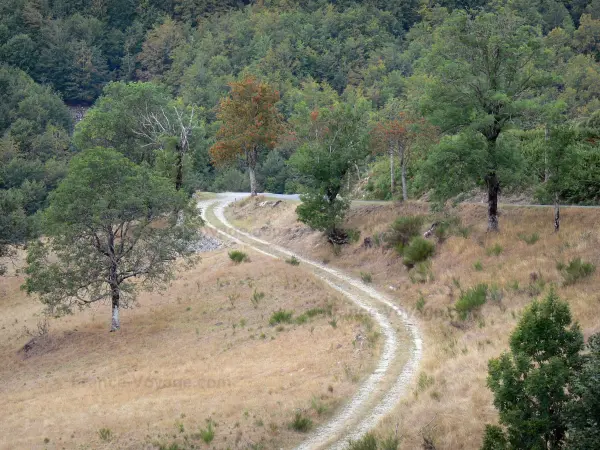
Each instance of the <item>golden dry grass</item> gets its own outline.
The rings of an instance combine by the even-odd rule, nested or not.
[[[404,307],[419,323],[424,335],[424,353],[419,375],[414,382],[412,391],[378,429],[384,434],[395,430],[398,423],[404,449],[420,448],[424,437],[431,438],[438,449],[475,449],[480,447],[484,425],[497,420],[491,393],[486,386],[487,361],[507,349],[508,336],[516,324],[523,309],[535,296],[535,277],[545,280],[542,295],[554,284],[560,297],[568,301],[575,319],[580,323],[586,337],[600,330],[600,268],[590,277],[570,286],[562,286],[563,279],[556,262],[567,262],[576,256],[600,266],[600,257],[597,250],[600,243],[600,210],[563,208],[561,233],[553,234],[552,209],[545,208],[503,207],[500,220],[501,232],[497,234],[486,234],[486,208],[478,205],[463,205],[453,211],[471,231],[468,238],[453,236],[438,246],[432,264],[433,281],[414,284],[396,252],[382,247],[368,249],[361,246],[362,238],[386,231],[395,218],[401,215],[428,214],[427,205],[420,203],[407,204],[363,205],[354,207],[348,215],[346,226],[361,230],[361,242],[345,247],[337,257],[322,235],[297,222],[293,204],[281,205],[275,210],[250,204],[231,206],[227,212],[232,221],[267,239],[349,271],[359,277],[361,272],[373,273],[373,283]],[[487,302],[478,314],[463,324],[451,310],[462,291],[481,282],[495,285],[502,294],[501,300]],[[539,241],[530,246],[518,237],[521,233],[529,234],[539,233]],[[487,249],[495,245],[503,247],[499,256],[489,255]],[[479,261],[483,270],[476,270],[473,265]],[[418,301],[425,303],[420,311],[416,306]]]
[[[109,333],[109,305],[101,305],[75,315],[52,321],[48,338],[40,339],[27,354],[20,349],[30,338],[23,334],[24,326],[34,330],[42,309],[36,299],[27,297],[18,289],[24,279],[13,271],[0,279],[0,448],[153,448],[159,444],[178,442],[186,448],[205,446],[198,433],[210,418],[216,425],[213,448],[243,448],[262,442],[266,448],[286,448],[302,440],[304,435],[287,428],[296,410],[301,410],[316,423],[323,421],[356,390],[358,379],[370,372],[378,352],[377,347],[355,346],[353,342],[357,333],[364,333],[364,322],[339,316],[335,329],[329,323],[331,318],[321,314],[303,324],[284,324],[281,328],[269,326],[270,314],[281,308],[300,314],[310,308],[332,304],[334,317],[345,300],[302,269],[250,252],[252,262],[234,265],[224,250],[203,255],[201,263],[184,273],[163,293],[140,294],[138,307],[123,311],[121,332]],[[256,308],[250,299],[255,291],[266,294]],[[111,441],[103,440],[98,433],[101,428],[111,429]],[[323,404],[328,412],[318,414],[313,404]]]

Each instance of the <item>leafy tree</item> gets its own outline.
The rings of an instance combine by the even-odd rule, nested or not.
[[[240,82],[230,84],[231,91],[228,97],[221,100],[217,116],[221,123],[220,129],[217,133],[217,142],[210,150],[213,161],[217,164],[222,164],[233,161],[241,157],[245,162],[248,168],[252,196],[257,196],[257,187],[255,171],[260,149],[268,150],[274,147],[278,138],[283,131],[282,118],[276,107],[279,98],[279,93],[266,83],[259,82],[255,78],[249,77]]]
[[[570,395],[567,389],[571,376],[581,365],[580,353],[583,348],[583,336],[578,325],[572,321],[568,304],[560,300],[553,289],[544,300],[533,302],[527,309],[510,337],[510,351],[489,361],[488,385],[494,395],[494,404],[499,412],[501,426],[487,426],[482,449],[561,449],[567,434],[564,413]]]
[[[99,301],[110,300],[112,311],[111,332],[120,328],[119,309],[131,305],[139,288],[148,289],[162,286],[172,279],[176,258],[183,256],[188,262],[193,252],[190,246],[198,237],[199,218],[196,208],[165,179],[157,176],[146,168],[136,165],[115,150],[96,148],[85,151],[72,159],[67,176],[51,195],[50,204],[43,217],[43,228],[48,240],[31,246],[28,254],[27,279],[23,288],[30,294],[38,294],[51,313],[58,315],[70,313],[76,305],[81,308]],[[182,221],[177,218],[180,211],[185,211]],[[136,278],[142,282],[132,282]]]
[[[147,33],[146,38],[142,46],[142,51],[137,56],[142,68],[138,71],[138,77],[143,80],[160,79],[170,68],[173,62],[173,54],[176,47],[184,42],[185,37],[181,25],[169,19],[163,23],[155,27]]]
[[[589,338],[587,346],[588,352],[583,357],[583,364],[581,370],[576,373],[570,387],[572,398],[567,406],[565,413],[568,429],[568,435],[566,443],[566,449],[591,450],[600,448],[600,334],[595,334]]]
[[[333,243],[341,231],[337,229],[350,205],[348,198],[339,198],[344,185],[344,180],[357,161],[363,160],[368,155],[368,131],[365,126],[371,109],[370,102],[361,96],[355,95],[346,102],[339,102],[332,107],[316,109],[305,120],[310,125],[302,139],[304,143],[290,159],[291,166],[298,172],[305,191],[301,197],[302,203],[297,209],[299,220],[314,228],[326,232]]]
[[[518,160],[515,156],[513,146],[501,144],[503,132],[516,124],[519,119],[525,119],[535,108],[539,88],[546,86],[549,80],[549,73],[544,67],[546,53],[542,47],[542,39],[537,30],[509,11],[501,9],[498,13],[478,12],[472,14],[457,10],[434,31],[432,46],[416,64],[415,74],[411,78],[411,99],[418,106],[419,110],[444,132],[470,134],[475,136],[469,140],[478,146],[478,150],[473,156],[478,164],[468,164],[474,170],[464,171],[463,175],[474,184],[481,179],[486,183],[488,191],[488,231],[498,231],[498,200],[501,184],[500,173],[513,171]],[[449,198],[454,192],[445,191],[431,172],[428,179],[439,198]],[[433,150],[436,154],[448,146],[447,140],[444,145]],[[462,154],[469,160],[469,154]]]
[[[550,130],[547,137],[544,141],[547,175],[545,182],[542,186],[538,195],[544,201],[552,202],[554,205],[554,229],[557,233],[560,228],[560,202],[565,200],[564,194],[567,190],[570,183],[569,176],[572,170],[571,168],[576,161],[577,155],[573,148],[579,139],[579,133],[573,127],[565,126],[561,127],[555,127]]]
[[[419,140],[426,140],[433,141],[436,132],[435,128],[429,125],[424,119],[412,118],[406,112],[400,111],[391,119],[377,122],[372,132],[374,149],[377,152],[382,152],[387,153],[390,159],[390,189],[393,196],[395,188],[395,177],[394,160],[398,157],[400,164],[401,172],[402,196],[404,201],[408,201],[407,171],[407,167],[412,156],[411,152]]]

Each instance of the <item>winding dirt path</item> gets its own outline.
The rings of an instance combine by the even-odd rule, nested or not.
[[[298,255],[294,255],[302,263],[301,268],[309,271],[349,299],[354,305],[370,314],[378,324],[384,340],[382,352],[374,372],[363,381],[354,395],[337,412],[330,421],[316,428],[296,450],[321,449],[342,449],[346,447],[348,440],[356,440],[375,427],[380,420],[390,413],[400,401],[420,363],[423,343],[419,329],[404,310],[383,294],[359,280],[340,271],[326,266],[320,263]],[[198,206],[207,225],[228,239],[259,252],[275,258],[286,259],[294,254],[286,249],[255,237],[232,226],[224,215],[224,208],[236,199],[241,199],[240,194],[232,195],[222,194],[215,199],[200,201]]]

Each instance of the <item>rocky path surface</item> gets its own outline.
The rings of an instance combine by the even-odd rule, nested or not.
[[[320,449],[342,449],[346,447],[349,440],[356,440],[372,429],[397,406],[418,368],[421,359],[423,343],[419,329],[406,312],[387,296],[342,271],[329,267],[300,255],[295,255],[286,249],[263,240],[236,228],[229,223],[224,214],[225,207],[234,200],[243,198],[243,194],[220,194],[217,198],[198,202],[198,206],[208,227],[213,228],[226,239],[274,258],[287,259],[294,255],[301,263],[300,269],[309,271],[346,297],[353,306],[370,314],[377,323],[384,341],[381,353],[375,369],[362,383],[353,397],[346,402],[329,421],[315,429],[302,444],[298,445],[297,450]]]

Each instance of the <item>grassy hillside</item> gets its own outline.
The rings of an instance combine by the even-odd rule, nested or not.
[[[210,439],[209,422],[214,434],[212,448],[242,448],[261,443],[267,448],[288,448],[306,436],[290,426],[297,411],[315,425],[327,419],[337,406],[354,393],[362,376],[370,372],[379,348],[375,340],[372,345],[356,346],[352,341],[370,325],[370,318],[351,318],[338,314],[345,304],[341,296],[299,268],[252,252],[249,263],[233,264],[225,250],[204,254],[202,262],[179,277],[166,291],[141,295],[138,307],[124,311],[121,333],[108,333],[108,305],[101,305],[69,317],[51,321],[49,334],[32,339],[25,331],[36,333],[42,307],[35,298],[28,298],[18,288],[24,279],[13,268],[0,281],[0,448],[156,448],[178,442],[181,448],[203,448]],[[292,314],[291,320],[270,324],[273,313],[283,310]],[[310,309],[313,314],[297,318]],[[335,328],[329,323],[336,317]]]
[[[385,246],[383,233],[387,233],[392,222],[399,216],[426,216],[422,231],[440,217],[429,213],[427,205],[418,203],[354,206],[343,226],[360,231],[360,240],[336,252],[321,234],[296,221],[295,202],[287,202],[277,209],[261,208],[253,200],[231,206],[227,213],[232,222],[268,240],[290,248],[294,251],[345,269],[364,279],[367,273],[378,288],[394,298],[419,322],[424,335],[424,359],[412,391],[381,426],[379,431],[392,432],[398,425],[405,449],[418,448],[427,438],[439,449],[479,449],[485,423],[495,423],[497,416],[486,382],[488,360],[506,350],[508,337],[526,305],[555,286],[559,295],[568,302],[586,337],[600,330],[600,302],[597,293],[600,287],[600,276],[598,272],[574,281],[565,267],[575,258],[598,265],[600,261],[597,250],[600,240],[597,224],[600,217],[600,209],[564,209],[560,234],[553,234],[552,221],[553,213],[550,208],[505,207],[502,211],[500,234],[486,233],[486,208],[478,205],[462,205],[451,213],[461,223],[443,243],[437,242],[430,270],[414,268],[409,271],[396,251]],[[474,309],[463,321],[454,309],[462,294],[481,283],[488,284],[487,300],[480,309]],[[364,248],[363,239],[371,236],[373,248]]]

